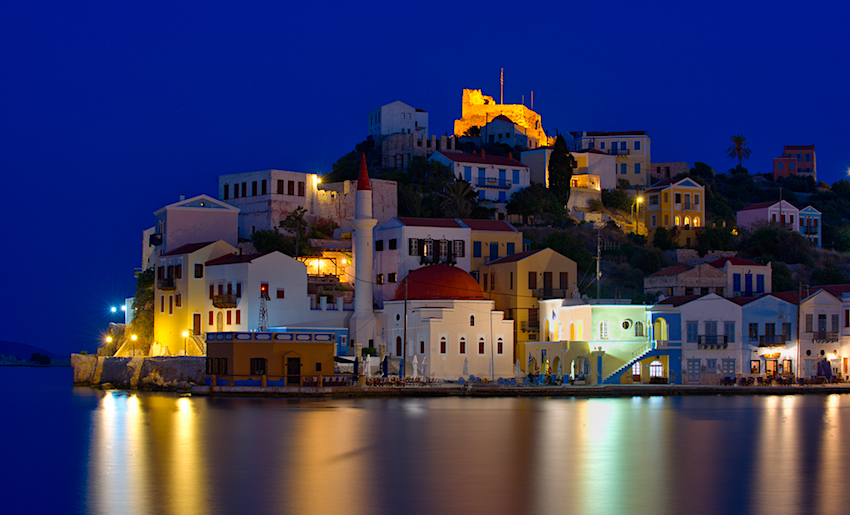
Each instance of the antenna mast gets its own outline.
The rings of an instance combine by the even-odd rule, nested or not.
[[[500,83],[500,104],[503,104],[503,96],[504,76],[504,70],[505,69],[501,68]]]

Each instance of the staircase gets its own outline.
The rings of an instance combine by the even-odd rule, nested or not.
[[[632,352],[631,356],[625,363],[603,378],[602,384],[620,384],[620,378],[623,372],[630,369],[636,363],[648,355],[653,349],[652,341],[650,342]]]

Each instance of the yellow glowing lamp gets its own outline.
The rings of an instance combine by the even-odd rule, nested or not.
[[[113,340],[111,336],[107,336],[106,338],[106,342],[109,343],[111,343]]]
[[[643,197],[637,197],[637,202],[640,203],[643,201]]]
[[[183,338],[187,338],[189,335],[188,331],[183,331],[182,334]]]
[[[131,339],[132,341],[136,341],[137,339],[137,335],[133,334],[132,336],[131,334]]]

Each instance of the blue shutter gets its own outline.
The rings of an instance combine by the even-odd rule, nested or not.
[[[512,174],[513,176],[513,184],[516,185],[520,183],[520,179],[519,170],[513,170]]]
[[[635,166],[635,174],[640,174],[640,163],[635,163],[634,168]]]
[[[482,250],[481,247],[482,246],[480,241],[474,241],[473,244],[473,257],[480,258]]]
[[[509,242],[508,244],[507,242],[507,255],[511,255],[515,253],[515,245],[513,242]]]
[[[621,166],[621,174],[625,175],[626,173],[627,175],[627,167],[626,163],[622,163]]]
[[[500,191],[498,192],[499,196],[499,202],[501,203],[505,203],[506,201],[506,192],[504,191]]]
[[[490,260],[494,260],[499,258],[498,250],[498,243],[491,243],[490,246]]]
[[[472,176],[471,171],[471,167],[464,167],[464,180],[471,182]]]
[[[485,191],[483,190],[479,190],[478,193],[478,199],[482,201],[485,200],[486,200]]]
[[[758,273],[757,278],[757,293],[764,293],[765,289],[764,288],[764,275]]]
[[[735,273],[737,274],[733,274],[733,292],[740,292],[741,290],[741,274],[739,273]]]
[[[745,274],[745,296],[750,296],[752,293],[753,288],[752,287],[752,274]]]

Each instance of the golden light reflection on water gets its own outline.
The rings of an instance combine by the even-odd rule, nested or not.
[[[189,398],[165,394],[105,392],[93,416],[88,482],[88,511],[94,513],[421,513],[681,513],[685,506],[687,513],[842,513],[850,500],[846,481],[850,451],[840,436],[848,415],[848,396],[804,396],[587,399],[469,398],[314,400]]]

